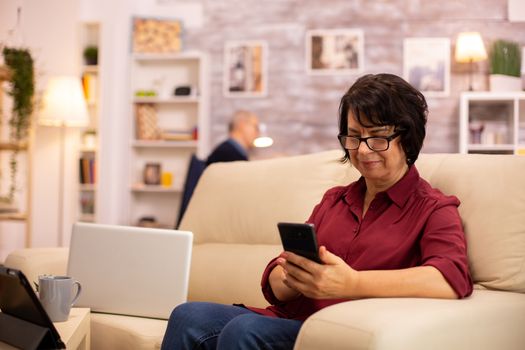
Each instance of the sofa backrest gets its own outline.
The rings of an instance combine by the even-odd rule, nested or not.
[[[469,261],[472,275],[477,287],[525,293],[525,157],[509,155],[451,154],[424,154],[416,163],[422,177],[444,193],[457,195],[461,202],[459,209],[467,239]]]
[[[227,303],[238,302],[261,306],[265,304],[260,292],[259,279],[266,263],[281,251],[276,223],[280,221],[304,222],[327,189],[339,185],[344,185],[356,180],[360,175],[350,164],[340,164],[341,150],[334,150],[314,154],[258,161],[215,164],[207,169],[200,180],[181,224],[181,229],[193,231],[195,244],[190,285],[190,300],[208,300]],[[474,280],[479,286],[501,290],[525,292],[525,157],[499,155],[422,154],[416,164],[422,177],[446,194],[455,194],[461,201],[460,211],[467,238],[469,259]]]
[[[339,185],[347,184],[351,180],[358,178],[359,174],[352,168],[339,162],[341,152],[330,151],[315,154],[258,161],[244,162],[216,163],[207,168],[199,182],[181,224],[182,229],[193,230],[195,243],[214,243],[280,244],[276,223],[280,221],[304,222],[327,189]]]

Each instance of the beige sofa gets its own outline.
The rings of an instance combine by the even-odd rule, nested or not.
[[[462,202],[460,209],[467,235],[469,259],[476,287],[472,296],[464,300],[404,299],[367,299],[347,302],[327,308],[311,316],[301,329],[295,349],[507,349],[525,349],[525,157],[447,154],[420,155],[416,164],[422,176],[445,193],[458,195]],[[182,223],[182,228],[194,232],[195,242],[192,261],[189,299],[225,303],[240,302],[263,307],[266,303],[260,292],[260,276],[267,262],[281,251],[276,225],[278,221],[304,221],[327,188],[355,181],[359,174],[349,166],[338,163],[342,152],[335,150],[309,155],[260,161],[216,164],[207,169],[200,181]],[[92,314],[92,348],[97,349],[150,349],[159,348],[167,321],[114,315]],[[67,248],[19,250],[8,256],[6,264],[23,270],[32,280],[40,273],[65,273]]]

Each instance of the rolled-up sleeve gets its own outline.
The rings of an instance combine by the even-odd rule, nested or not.
[[[438,208],[430,215],[423,233],[420,243],[422,257],[422,265],[427,266],[432,266],[439,270],[459,298],[463,298],[468,296],[472,293],[473,285],[468,265],[466,240],[460,217],[457,208],[458,202],[444,205]]]
[[[261,280],[261,286],[263,294],[266,300],[272,305],[276,305],[280,303],[281,303],[275,296],[270,285],[269,281],[269,277],[271,272],[277,265],[277,257],[276,257],[269,262],[263,273]]]

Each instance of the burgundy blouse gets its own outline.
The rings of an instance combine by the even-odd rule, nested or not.
[[[433,266],[439,270],[460,298],[466,297],[472,293],[472,280],[469,272],[465,237],[457,208],[461,202],[454,196],[446,196],[420,177],[415,166],[411,166],[403,178],[388,190],[377,194],[363,219],[362,214],[366,185],[363,177],[348,186],[332,188],[326,192],[321,201],[314,209],[308,221],[315,224],[319,246],[324,245],[331,252],[345,260],[347,264],[356,270],[380,270],[401,269],[419,266]],[[313,313],[327,306],[345,301],[347,299],[316,300],[301,296],[292,301],[282,302],[276,299],[269,284],[268,278],[271,271],[276,265],[275,258],[267,265],[262,277],[262,292],[271,305],[267,309],[249,308],[259,313],[267,315],[300,320],[304,320]]]

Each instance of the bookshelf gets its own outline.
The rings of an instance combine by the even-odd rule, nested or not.
[[[88,61],[84,54],[87,48],[100,48],[100,24],[97,22],[81,22],[81,32],[82,68],[82,82],[90,120],[89,125],[82,135],[81,146],[79,153],[78,162],[79,195],[78,198],[78,220],[85,222],[96,222],[96,217],[97,166],[97,157],[98,147],[97,136],[99,115],[100,113],[99,102],[100,98],[99,69],[98,61]]]
[[[181,199],[183,184],[192,153],[204,158],[209,150],[208,132],[209,126],[209,101],[207,65],[207,56],[201,52],[189,51],[176,54],[132,54],[130,64],[131,88],[130,95],[132,130],[130,145],[131,163],[129,186],[131,195],[129,225],[136,225],[144,218],[149,219],[153,218],[159,227],[174,227]],[[187,87],[185,95],[175,95],[176,87]],[[151,168],[153,180],[148,182],[147,167]]]
[[[459,144],[461,153],[511,154],[525,155],[525,92],[463,92],[460,98],[460,137]]]

